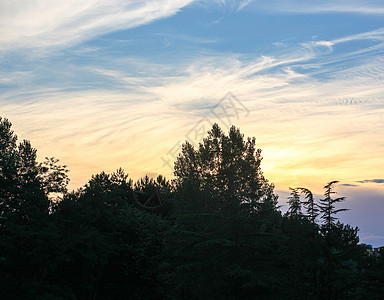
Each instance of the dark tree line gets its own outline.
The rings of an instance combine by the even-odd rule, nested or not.
[[[262,156],[254,138],[246,138],[233,126],[227,135],[215,124],[197,149],[186,141],[175,163],[175,180],[169,181],[161,176],[155,179],[145,177],[135,182],[121,169],[109,174],[102,172],[93,176],[84,187],[72,192],[67,192],[68,170],[54,158],[48,158],[42,163],[37,162],[36,151],[27,140],[19,144],[8,120],[0,118],[0,299],[381,299],[383,293],[384,273],[384,255],[369,256],[365,249],[359,246],[358,229],[337,221],[337,213],[344,210],[336,208],[335,204],[343,201],[344,197],[334,197],[335,180],[327,184],[323,198],[316,202],[310,190],[300,187],[291,189],[288,212],[283,215],[279,209],[273,184],[264,177],[260,167]]]

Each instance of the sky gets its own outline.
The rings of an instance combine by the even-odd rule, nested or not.
[[[341,205],[351,210],[340,214],[341,221],[360,227],[360,241],[378,246],[384,245],[384,138],[384,1],[332,0],[242,0],[69,0],[61,2],[50,0],[11,0],[0,2],[0,116],[8,118],[20,140],[27,138],[38,151],[39,160],[54,156],[70,168],[71,188],[75,189],[85,184],[91,175],[102,171],[111,172],[121,167],[134,179],[162,174],[172,179],[174,161],[185,139],[197,145],[215,121],[226,131],[232,125],[239,127],[245,136],[255,137],[263,156],[262,170],[267,178],[274,183],[284,211],[289,187],[308,186],[320,199],[325,183],[339,179],[336,191],[348,199]]]

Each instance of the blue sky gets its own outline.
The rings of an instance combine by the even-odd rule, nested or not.
[[[246,136],[255,136],[264,156],[263,169],[267,178],[276,183],[283,205],[289,187],[307,186],[320,195],[324,184],[332,180],[340,180],[339,193],[348,197],[345,206],[352,210],[342,214],[342,220],[359,227],[362,241],[384,246],[384,225],[381,214],[384,210],[384,141],[384,3],[380,1],[320,1],[288,0],[263,1],[187,0],[99,1],[93,0],[57,2],[40,0],[22,1],[0,2],[0,115],[11,120],[19,137],[29,139],[38,150],[39,157],[54,156],[70,166],[73,189],[83,185],[92,174],[122,167],[135,179],[146,174],[155,175],[161,173],[171,177],[173,172],[163,161],[173,159],[180,145],[199,124],[209,128],[209,124],[216,121],[225,128],[227,124],[214,106],[230,92],[247,111],[230,114],[230,123],[240,127]]]

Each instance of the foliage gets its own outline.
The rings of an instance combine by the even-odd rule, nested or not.
[[[317,204],[311,191],[302,187],[291,189],[288,212],[284,217],[278,209],[274,186],[265,179],[261,169],[261,150],[257,149],[254,138],[246,138],[233,126],[226,136],[216,123],[197,149],[186,141],[175,164],[175,180],[171,183],[161,175],[154,179],[146,176],[135,182],[121,168],[110,174],[103,172],[92,176],[84,187],[69,193],[66,187],[69,181],[67,167],[54,158],[48,158],[42,163],[37,162],[36,151],[27,140],[18,144],[9,120],[0,118],[0,274],[0,299],[381,299],[383,292],[383,251],[370,256],[359,244],[358,228],[338,222],[335,215],[344,209],[336,207],[345,197],[333,198],[335,181],[329,182],[325,187],[324,198]],[[173,207],[167,213],[147,210],[134,201],[136,194],[147,199],[148,195],[158,195],[167,194],[166,203]],[[306,200],[301,202],[299,194],[304,194]],[[315,222],[319,212],[322,223]]]
[[[297,190],[304,194],[307,201],[306,201],[302,203],[305,208],[306,208],[307,216],[311,221],[312,222],[314,223],[318,214],[319,211],[318,206],[315,202],[312,192],[308,189],[306,188],[301,187],[297,188]]]
[[[289,217],[298,218],[302,216],[301,208],[302,204],[300,201],[300,197],[297,189],[290,188],[291,192],[290,196],[288,198],[288,202],[289,206],[287,214]]]
[[[228,136],[224,133],[218,125],[214,124],[208,135],[199,146],[197,150],[187,141],[182,147],[182,152],[177,159],[175,163],[175,173],[176,178],[175,183],[178,190],[185,190],[197,192],[204,198],[209,199],[208,203],[197,205],[207,210],[218,213],[231,214],[234,212],[241,212],[247,215],[248,214],[256,213],[264,207],[274,209],[277,202],[277,195],[273,194],[274,185],[269,183],[267,179],[263,176],[260,165],[262,159],[261,154],[261,150],[256,148],[256,142],[255,138],[244,139],[244,135],[237,129],[233,125],[230,129]]]
[[[336,194],[337,193],[333,191],[333,188],[334,184],[338,183],[338,181],[332,181],[325,185],[324,187],[325,191],[324,195],[324,199],[320,199],[320,202],[319,206],[321,215],[321,219],[323,219],[325,223],[324,224],[327,229],[331,229],[337,219],[334,215],[340,212],[348,210],[343,208],[341,209],[337,209],[335,208],[335,204],[341,202],[345,200],[345,197],[332,198],[332,194]]]

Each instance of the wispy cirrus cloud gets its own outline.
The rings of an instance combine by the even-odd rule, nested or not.
[[[366,179],[362,180],[358,180],[354,182],[356,183],[348,183],[340,184],[341,186],[348,187],[356,187],[361,186],[361,184],[373,183],[374,184],[382,184],[384,183],[384,179]]]
[[[374,0],[363,1],[361,0],[352,0],[348,1],[338,0],[299,0],[274,0],[268,1],[254,0],[247,4],[248,6],[256,10],[261,10],[267,12],[290,13],[315,13],[344,12],[351,13],[374,14],[384,14],[384,6],[382,1]]]
[[[51,120],[55,126],[73,134],[73,139],[79,141],[79,149],[90,149],[89,145],[94,145],[95,153],[86,158],[80,151],[66,158],[72,160],[79,155],[77,160],[97,164],[97,154],[108,146],[116,150],[119,146],[119,132],[132,136],[131,132],[119,130],[135,123],[134,131],[142,133],[155,147],[134,138],[130,161],[143,161],[142,168],[163,171],[160,165],[153,162],[139,146],[152,149],[160,156],[178,140],[182,138],[207,110],[230,90],[251,110],[252,117],[235,123],[250,135],[258,135],[270,164],[265,169],[283,185],[289,180],[297,181],[304,180],[312,173],[324,178],[329,176],[344,177],[347,170],[353,173],[357,165],[361,165],[364,154],[355,150],[365,145],[370,155],[367,163],[373,166],[382,149],[381,145],[374,145],[375,138],[383,127],[383,87],[384,61],[379,55],[384,49],[384,28],[326,40],[301,42],[286,45],[264,55],[260,53],[238,53],[231,51],[210,50],[210,45],[220,43],[224,37],[181,33],[170,31],[151,31],[149,36],[120,41],[104,40],[100,43],[81,45],[61,51],[55,56],[32,61],[27,58],[22,69],[16,57],[15,64],[5,65],[11,71],[0,73],[0,84],[3,88],[1,111],[11,118],[20,129],[26,124],[31,127],[22,130],[27,138],[40,140],[48,153],[57,132],[50,129],[45,120]],[[1,2],[0,48],[11,50],[20,47],[65,47],[113,31],[142,25],[174,14],[195,0],[102,1],[89,0],[76,3],[59,4],[47,1],[28,2],[22,6],[15,2]],[[216,1],[226,11],[233,13],[253,8],[277,11],[292,4],[291,11],[310,8],[317,12],[340,5],[341,2],[270,1]],[[142,50],[154,48],[153,37],[173,41],[179,45],[193,44],[193,47],[174,49],[166,54],[168,61],[156,61],[151,54],[140,56]],[[142,38],[153,42],[137,46],[134,56],[125,52],[133,42],[138,44]],[[117,165],[122,156],[111,157],[107,152],[103,157],[108,158],[109,165]],[[162,139],[158,133],[166,128],[177,137],[167,134]],[[374,178],[382,175],[366,172],[362,178]],[[121,51],[119,56],[108,53],[108,47]],[[349,47],[349,43],[363,40],[367,42]],[[347,5],[357,8],[359,3],[353,0]],[[109,122],[104,125],[98,121],[100,116]],[[365,6],[381,6],[377,3],[366,2]],[[67,144],[71,143],[64,133],[60,133]],[[135,163],[134,172],[138,173],[139,164]],[[140,153],[146,158],[133,158]],[[211,1],[196,1],[205,5]],[[336,168],[329,173],[330,164]]]
[[[74,2],[68,1],[61,3],[52,0],[48,1],[39,0],[33,1],[4,1],[0,3],[0,50],[11,50],[23,48],[35,48],[68,47],[113,31],[132,28],[174,15],[183,8],[193,3],[198,3],[211,6],[212,2],[205,0],[150,0],[132,1],[114,0],[108,1],[86,0]],[[275,0],[277,1],[262,2],[258,0],[216,0],[212,3],[218,3],[222,10],[235,13],[246,9],[250,10],[254,9],[269,12],[296,13],[311,13],[339,11],[344,12],[357,12],[379,14],[384,14],[384,5],[378,1],[349,1],[347,5],[344,1],[299,1],[295,0],[289,1]]]
[[[367,179],[363,180],[357,181],[355,182],[362,183],[384,183],[384,179]]]
[[[367,178],[379,176],[377,165],[382,164],[382,146],[376,142],[384,127],[383,87],[381,75],[376,71],[384,68],[384,61],[376,56],[362,56],[353,50],[334,55],[328,51],[314,51],[309,47],[300,44],[275,54],[252,57],[248,55],[212,53],[208,56],[197,53],[190,59],[174,64],[154,63],[144,59],[100,57],[98,63],[90,65],[60,64],[60,77],[50,82],[51,89],[41,88],[39,76],[35,74],[37,85],[33,80],[19,89],[3,93],[2,113],[11,119],[23,137],[40,142],[36,146],[45,155],[53,155],[61,157],[72,168],[75,185],[84,182],[89,175],[103,169],[111,170],[122,165],[136,178],[146,172],[160,172],[172,177],[172,171],[162,165],[160,158],[179,141],[184,141],[186,133],[230,90],[251,112],[248,118],[231,120],[248,135],[257,137],[265,157],[264,166],[267,176],[281,187],[296,185],[313,186],[313,182],[321,183],[337,178],[347,183],[352,182],[350,176]],[[63,77],[62,73],[71,73],[72,77]],[[384,47],[376,39],[375,46]],[[336,51],[339,44],[334,43]]]
[[[139,1],[129,0],[114,0],[106,1],[90,0],[57,2],[53,0],[45,1],[41,0],[31,1],[0,1],[0,50],[9,50],[21,48],[50,47],[66,47],[116,30],[127,29],[148,23],[174,14],[189,4],[194,0],[143,0]]]
[[[135,179],[145,174],[173,176],[172,167],[165,166],[162,160],[171,151],[176,156],[180,145],[201,120],[211,123],[226,117],[247,136],[255,136],[264,156],[262,168],[267,178],[276,184],[285,203],[289,186],[304,186],[310,188],[320,200],[324,184],[332,180],[340,180],[337,191],[348,199],[345,205],[352,211],[340,215],[342,221],[361,226],[363,241],[373,240],[382,244],[382,219],[383,196],[382,171],[384,167],[382,133],[384,129],[384,24],[381,17],[384,12],[383,1],[302,0],[110,0],[87,0],[59,2],[52,0],[0,1],[0,115],[10,119],[20,139],[29,139],[38,150],[39,160],[46,156],[56,156],[71,169],[71,188],[78,188],[92,175],[103,170],[110,172],[121,166]],[[232,92],[250,113],[245,115],[212,115],[212,109],[228,91]]]
[[[378,29],[366,32],[350,35],[335,39],[331,40],[327,40],[311,41],[302,43],[303,46],[312,50],[315,51],[319,48],[325,47],[329,49],[328,53],[333,51],[333,47],[336,45],[350,42],[363,41],[368,41],[375,42],[374,46],[370,47],[361,47],[359,50],[349,53],[349,55],[353,55],[366,53],[370,51],[382,49],[384,42],[384,28],[378,28]]]
[[[256,0],[214,0],[214,2],[218,3],[228,11],[239,11],[243,9],[248,9],[261,11],[269,13],[335,13],[352,13],[375,14],[384,14],[384,6],[382,2],[378,0],[351,0],[347,1],[341,0],[272,0],[268,1]],[[201,1],[205,3],[209,1]]]
[[[253,0],[214,0],[214,2],[218,3],[221,7],[226,9],[228,11],[232,11],[232,12],[236,11],[240,11],[253,2]],[[202,1],[204,2],[209,3],[209,1]]]
[[[357,187],[360,185],[353,184],[345,183],[343,184],[339,184],[340,186],[349,187]]]

